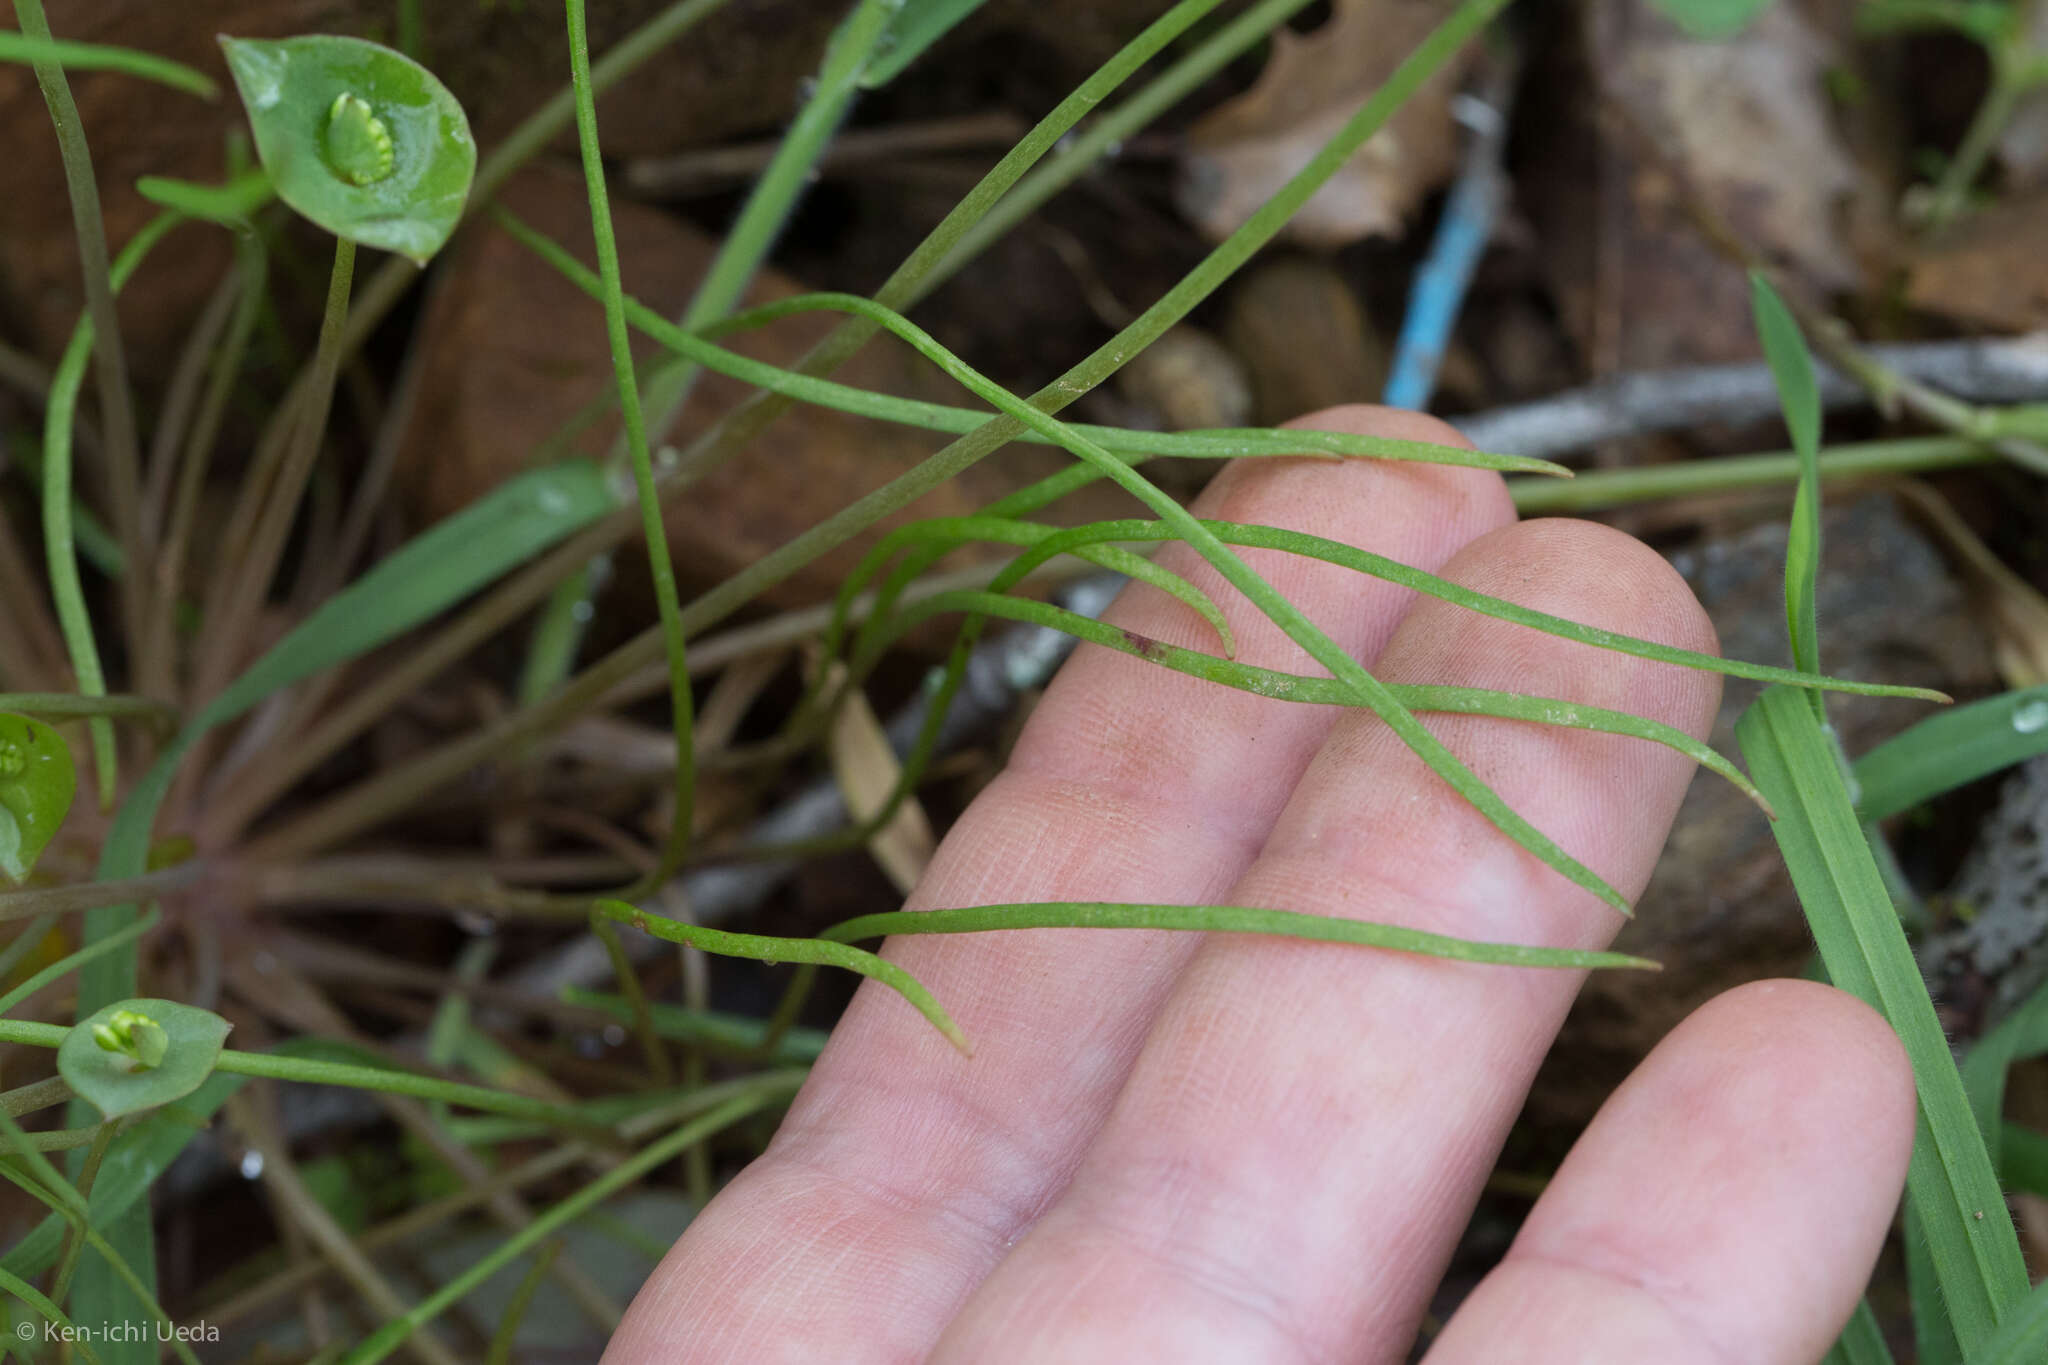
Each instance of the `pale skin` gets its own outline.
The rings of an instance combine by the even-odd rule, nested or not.
[[[605,1357],[613,1365],[647,1362],[1383,1362],[1403,1359],[1534,1073],[1583,978],[1576,973],[1455,963],[1373,950],[1255,938],[1073,930],[899,939],[886,949],[944,1000],[977,1047],[964,1059],[897,996],[864,984],[768,1150],[716,1198],[646,1283]],[[1828,986],[1781,980],[1731,989],[1679,1025],[1611,1098],[1533,1208],[1510,1253],[1454,1314],[1427,1361],[1757,1365],[1818,1361],[1855,1305],[1893,1215],[1913,1139],[1914,1093],[1902,1047],[1875,1012]],[[1262,700],[1084,645],[1047,691],[1005,771],[957,822],[908,908],[1069,899],[1261,905],[1395,923],[1473,938],[1597,949],[1621,920],[1496,831],[1366,713]],[[1286,460],[1233,465],[1200,498],[1199,515],[1292,527],[1348,542],[1551,613],[1700,651],[1716,648],[1712,627],[1680,577],[1640,542],[1584,521],[1518,523],[1497,475],[1438,467]],[[1704,736],[1719,699],[1716,677],[1567,643],[1310,561],[1246,550],[1251,564],[1383,679],[1512,689],[1630,710]],[[1693,770],[1676,753],[1632,739],[1473,717],[1425,717],[1427,725],[1525,816],[1632,898],[1644,887]],[[1245,662],[1302,672],[1322,670],[1177,545],[1164,558],[1225,604]],[[1134,586],[1108,618],[1144,635],[1211,649],[1214,635],[1178,601]],[[1349,406],[1297,425],[1463,444],[1447,426],[1414,414]]]

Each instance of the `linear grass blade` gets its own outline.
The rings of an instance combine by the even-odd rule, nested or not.
[[[0,1289],[32,1308],[43,1321],[55,1324],[64,1332],[64,1339],[73,1345],[86,1365],[98,1365],[100,1358],[91,1348],[91,1335],[75,1326],[70,1318],[51,1300],[27,1282],[0,1269]],[[33,1341],[41,1334],[21,1334],[20,1340]],[[24,1359],[33,1358],[24,1351]]]
[[[891,962],[838,941],[743,934],[717,930],[653,914],[621,901],[599,899],[593,902],[593,911],[666,941],[685,944],[711,954],[770,962],[811,963],[842,968],[876,980],[898,992],[965,1056],[973,1050],[964,1033],[934,996],[913,975]]]
[[[1819,672],[1815,585],[1821,545],[1819,455],[1821,409],[1812,359],[1797,323],[1786,304],[1760,272],[1750,272],[1755,323],[1768,364],[1775,381],[1800,470],[1787,543],[1785,593],[1789,637],[1795,666],[1807,672]]]
[[[1864,842],[1831,739],[1799,693],[1775,687],[1763,694],[1738,723],[1737,736],[1753,776],[1780,816],[1772,826],[1831,980],[1877,1007],[1903,1040],[1912,1064],[1918,1088],[1920,1122],[1907,1184],[1925,1230],[1936,1276],[1965,1353],[1984,1343],[2027,1292],[2028,1280],[2011,1219],[1959,1073],[1886,889]]]
[[[1894,1365],[1894,1359],[1887,1345],[1867,1298],[1859,1301],[1843,1331],[1821,1365]]]
[[[1403,586],[1475,612],[1597,648],[1723,675],[1817,690],[1945,702],[1948,695],[1934,690],[1854,681],[1700,653],[1578,623],[1466,588],[1436,575],[1339,542],[1283,528],[1206,520],[1200,523],[1226,545],[1274,549],[1313,558]],[[1001,591],[1053,553],[1098,537],[1129,541],[1162,541],[1180,538],[1172,527],[1158,521],[1135,519],[1118,522],[1101,522],[1069,530],[1041,542],[990,584],[991,590]]]
[[[998,617],[1050,628],[1200,679],[1272,699],[1307,704],[1360,706],[1354,694],[1336,679],[1287,673],[1223,659],[1128,631],[1051,604],[978,590],[959,590],[936,594],[895,614],[881,644],[933,616],[953,612]],[[1480,715],[1632,736],[1672,748],[1731,782],[1768,814],[1771,808],[1750,780],[1710,746],[1671,726],[1634,714],[1558,699],[1484,689],[1429,685],[1391,684],[1388,689],[1404,705],[1415,711]]]
[[[1655,961],[1620,953],[1474,941],[1397,926],[1264,907],[1083,902],[1002,904],[921,911],[882,912],[858,917],[827,928],[820,937],[838,943],[893,935],[1011,931],[1052,928],[1128,929],[1242,933],[1380,948],[1456,961],[1531,968],[1588,970],[1620,968],[1661,970]]]
[[[1971,1356],[1969,1365],[2036,1365],[2048,1356],[2048,1280],[2032,1289],[2011,1316],[2001,1323],[1996,1333]]]
[[[1273,428],[1227,428],[1181,432],[1154,432],[1072,423],[1068,428],[1122,454],[1214,459],[1316,455],[1426,462],[1570,479],[1574,473],[1565,466],[1531,457],[1497,454],[1413,440],[1335,432]],[[755,309],[698,333],[685,330],[626,293],[621,295],[629,324],[681,357],[772,393],[874,419],[959,435],[975,431],[998,415],[990,411],[901,398],[777,367],[720,347],[705,338],[763,325],[772,318]],[[602,279],[560,245],[500,205],[490,211],[496,224],[591,298],[602,296]],[[1102,476],[1093,470],[1075,469],[1050,477],[1048,502]],[[1055,444],[1044,433],[1026,430],[1014,439],[1035,444]]]
[[[860,77],[863,88],[874,89],[887,84],[934,43],[981,6],[984,0],[906,0],[889,23]]]
[[[482,1282],[557,1230],[677,1156],[739,1120],[783,1099],[793,1087],[784,1082],[776,1088],[765,1088],[739,1096],[682,1125],[616,1165],[500,1242],[493,1250],[396,1319],[389,1321],[342,1359],[341,1365],[371,1365],[385,1358],[420,1327],[472,1292]]]
[[[1627,898],[1510,806],[1397,701],[1386,687],[1175,500],[1111,453],[1073,431],[1048,412],[1011,394],[938,343],[930,334],[897,313],[859,296],[820,292],[755,309],[751,317],[764,320],[820,308],[846,312],[873,321],[905,341],[977,397],[1002,411],[1007,418],[1046,435],[1144,504],[1290,638],[1350,688],[1434,772],[1495,827],[1558,874],[1626,916],[1630,912]],[[1426,51],[1433,55],[1461,31],[1461,22],[1487,10],[1484,0],[1477,0],[1438,29],[1401,70],[1419,71]],[[1382,93],[1397,87],[1391,79]],[[1368,117],[1363,108],[1355,123]]]
[[[1868,751],[1852,765],[1858,788],[1858,812],[1864,820],[1884,819],[1985,776],[2048,751],[2048,684],[2006,693],[1928,716],[1896,737]]]
[[[2048,1053],[2048,984],[2036,989],[2018,1008],[1974,1044],[1962,1063],[1961,1072],[1971,1107],[1995,1165],[1999,1158],[1999,1140],[2008,1072],[2013,1064]]]
[[[2048,1199],[2048,1134],[2023,1124],[2006,1121],[2001,1123],[1997,1165],[2002,1183],[2009,1189]]]
[[[42,37],[16,31],[0,29],[0,61],[29,64],[51,60],[67,70],[82,71],[100,70],[111,71],[148,80],[210,100],[218,95],[218,85],[206,75],[186,65],[135,49]]]

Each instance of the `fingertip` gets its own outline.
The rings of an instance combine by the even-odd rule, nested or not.
[[[1573,1344],[1527,1353],[1529,1360],[1635,1360],[1623,1333],[1650,1323],[1686,1349],[1665,1348],[1661,1359],[1809,1362],[1823,1354],[1860,1297],[1894,1214],[1915,1134],[1911,1068],[1892,1028],[1863,1002],[1831,986],[1775,979],[1737,987],[1701,1007],[1661,1042],[1602,1109],[1534,1208],[1508,1257],[1461,1311],[1432,1360],[1477,1359],[1511,1333]],[[1599,1331],[1573,1338],[1567,1329],[1593,1319]]]
[[[1911,1062],[1897,1033],[1876,1009],[1852,994],[1825,983],[1795,979],[1769,979],[1732,988],[1699,1008],[1667,1039],[1719,1059],[1721,1066],[1776,1080],[1778,1109],[1787,1120],[1807,1124],[1815,1141],[1854,1142],[1866,1156],[1871,1170],[1894,1183],[1902,1181],[1914,1138],[1917,1098]]]

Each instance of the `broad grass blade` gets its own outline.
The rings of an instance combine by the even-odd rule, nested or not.
[[[1913,1066],[1919,1097],[1919,1121],[1908,1186],[1925,1231],[1936,1277],[1965,1353],[1983,1344],[2027,1293],[2028,1278],[2011,1219],[1957,1068],[1885,886],[1864,841],[1832,740],[1799,693],[1773,687],[1743,717],[1736,732],[1753,777],[1780,816],[1772,827],[1832,981],[1878,1008],[1903,1040]]]

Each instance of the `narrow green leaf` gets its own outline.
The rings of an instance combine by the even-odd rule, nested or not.
[[[1867,1298],[1859,1301],[1843,1331],[1821,1365],[1893,1365],[1894,1361]]]
[[[2006,693],[1932,715],[1863,755],[1854,765],[1862,819],[1881,820],[1992,773],[2048,751],[2048,684]]]
[[[2028,1280],[2012,1222],[1967,1095],[1912,953],[1858,824],[1832,741],[1799,693],[1775,688],[1764,693],[1739,722],[1736,733],[1754,779],[1780,815],[1772,827],[1832,981],[1878,1008],[1904,1041],[1917,1081],[1920,1122],[1907,1184],[1923,1226],[1940,1289],[1966,1354],[1985,1342],[2027,1292]]]
[[[1772,0],[1651,0],[1655,7],[1667,15],[1691,37],[1711,41],[1734,37],[1770,4]]]
[[[2048,1280],[2032,1289],[2012,1314],[2001,1322],[1998,1329],[1970,1358],[1970,1365],[2036,1365],[2048,1357]]]
[[[1961,1068],[1964,1085],[1974,1115],[1996,1166],[1999,1158],[1999,1141],[2007,1076],[2014,1063],[2048,1054],[2048,984],[2038,988],[1994,1028],[1977,1040],[1964,1059]]]
[[[1403,927],[1307,913],[1248,906],[1061,902],[1004,904],[919,911],[884,912],[857,917],[824,930],[820,938],[841,943],[902,934],[989,932],[1051,928],[1135,929],[1243,933],[1380,948],[1458,961],[1517,967],[1585,970],[1615,968],[1661,970],[1657,962],[1627,954],[1472,941]]]
[[[0,693],[0,711],[20,713],[38,718],[71,719],[103,716],[112,719],[134,719],[143,721],[155,730],[167,732],[175,722],[175,712],[164,703],[147,698],[125,694],[89,697],[71,693],[22,693]]]
[[[78,396],[95,346],[96,330],[90,310],[79,318],[52,381],[45,420],[41,468],[43,531],[52,598],[80,693],[94,696],[106,694],[104,675],[80,578],[74,544],[72,432]],[[124,246],[111,267],[109,286],[117,294],[157,243],[184,219],[178,214],[158,214]],[[90,728],[102,808],[111,806],[116,790],[116,755],[112,727],[105,719],[94,719]]]
[[[52,726],[24,715],[0,713],[0,867],[17,885],[25,881],[48,844],[61,827],[71,807],[76,789],[76,770],[70,748]]]
[[[1570,479],[1574,471],[1546,460],[1476,451],[1413,440],[1303,429],[1227,428],[1186,432],[1154,432],[1070,423],[1066,428],[1121,454],[1213,459],[1271,456],[1330,456],[1415,461]],[[739,315],[697,335],[677,325],[629,295],[621,295],[629,324],[670,350],[707,369],[804,402],[922,429],[965,434],[977,430],[995,415],[988,411],[900,398],[777,367],[720,347],[704,338],[766,324],[759,311]],[[601,279],[565,249],[501,206],[494,204],[489,213],[502,229],[592,298],[602,297]],[[1102,476],[1097,471],[1077,467],[1042,481],[1034,508]],[[1036,444],[1055,443],[1044,432],[1025,430],[1013,439]]]
[[[984,0],[906,0],[886,28],[875,50],[875,55],[863,71],[860,82],[863,87],[873,89],[887,84],[935,42],[980,7]]]
[[[2022,1124],[2006,1121],[2001,1123],[1997,1163],[2002,1183],[2007,1189],[2048,1199],[2048,1134]]]
[[[55,1336],[33,1330],[25,1333],[16,1329],[9,1340],[16,1343],[62,1340],[68,1342],[88,1365],[98,1365],[100,1358],[91,1345],[92,1335],[76,1327],[57,1305],[33,1286],[4,1270],[0,1270],[0,1289],[31,1307],[43,1321],[53,1324],[62,1331]],[[34,1352],[22,1350],[23,1359],[34,1359]]]
[[[1075,540],[1062,528],[1013,518],[971,516],[926,519],[904,527],[884,538],[842,586],[840,600],[848,604],[872,572],[869,566],[885,560],[906,545],[943,544],[946,549],[975,540],[1028,547],[1059,539],[1065,553],[1162,590],[1192,608],[1217,634],[1223,655],[1235,656],[1235,636],[1223,612],[1212,597],[1181,576],[1139,555],[1092,540]],[[828,636],[827,652],[836,652],[836,634]]]
[[[422,265],[446,242],[461,218],[476,167],[476,146],[460,103],[432,73],[397,51],[358,38],[315,35],[274,41],[221,38],[222,48],[248,114],[259,157],[283,202],[315,224],[359,245],[400,253]]]
[[[976,590],[958,590],[935,594],[891,616],[889,628],[856,663],[855,676],[862,676],[875,655],[895,636],[936,615],[955,612],[1014,620],[1053,629],[1191,676],[1272,699],[1298,703],[1357,707],[1362,705],[1353,692],[1335,679],[1288,673],[1239,663],[1177,646],[1036,600]],[[1413,711],[1481,715],[1631,736],[1674,749],[1726,779],[1769,814],[1770,806],[1742,772],[1709,746],[1678,729],[1642,716],[1553,698],[1453,686],[1389,684],[1390,694]]]
[[[1807,689],[1945,702],[1950,698],[1935,690],[1854,681],[1705,654],[1575,622],[1469,589],[1442,577],[1339,542],[1288,529],[1208,520],[1198,523],[1224,544],[1250,548],[1275,549],[1316,559],[1403,586],[1478,613],[1600,649],[1704,671]],[[1175,529],[1161,521],[1132,519],[1093,523],[1044,538],[991,582],[991,590],[1001,591],[1050,556],[1094,538],[1156,543],[1180,538]]]
[[[37,992],[95,959],[123,949],[151,930],[160,921],[160,913],[153,910],[123,930],[93,942],[40,969],[0,997],[0,1017]]]
[[[217,1014],[175,1001],[140,999],[114,1003],[77,1022],[58,1051],[58,1070],[77,1094],[94,1105],[109,1121],[176,1101],[196,1091],[213,1072],[231,1025]]]
[[[590,524],[617,504],[597,465],[579,459],[529,472],[506,482],[409,542],[313,611],[205,710],[206,724],[216,724],[239,714],[276,690],[362,654],[444,610],[561,539]]]
[[[386,1323],[342,1359],[341,1365],[375,1365],[402,1344],[409,1336],[535,1244],[657,1168],[735,1122],[784,1099],[791,1087],[784,1085],[741,1095],[682,1125],[616,1165],[500,1242],[490,1253],[399,1317]]]
[[[624,902],[599,898],[593,902],[593,911],[667,941],[685,944],[708,953],[768,962],[812,963],[846,969],[879,981],[899,993],[963,1054],[971,1055],[972,1048],[963,1032],[935,997],[905,969],[875,955],[834,940],[775,937],[715,930],[647,912]]]
[[[904,340],[977,397],[1002,411],[1006,417],[1045,434],[1143,503],[1289,637],[1351,689],[1435,773],[1495,827],[1560,875],[1626,916],[1628,899],[1510,806],[1396,700],[1380,682],[1173,498],[1105,449],[1073,431],[1042,408],[1010,393],[939,344],[930,334],[897,313],[859,296],[819,293],[754,310],[751,316],[762,320],[825,307],[869,319]],[[1487,11],[1487,0],[1477,0],[1438,29],[1401,70],[1413,73],[1424,57],[1461,30],[1461,22]],[[1381,93],[1397,88],[1391,79]],[[1368,116],[1363,108],[1353,126]]]
[[[271,201],[275,194],[268,175],[259,167],[250,169],[221,185],[208,185],[169,177],[147,176],[137,179],[136,189],[144,198],[188,217],[234,229],[247,228],[256,212]]]
[[[1799,460],[1800,473],[1788,537],[1785,592],[1788,626],[1794,666],[1807,672],[1819,672],[1817,629],[1814,599],[1820,544],[1820,488],[1818,460],[1822,410],[1812,360],[1797,323],[1785,303],[1760,272],[1751,271],[1754,319],[1767,361],[1778,388],[1792,444]]]
[[[208,99],[218,96],[218,87],[208,76],[186,65],[145,52],[127,48],[39,37],[12,30],[0,30],[0,61],[23,63],[54,60],[67,70],[107,70],[142,78]]]

